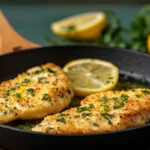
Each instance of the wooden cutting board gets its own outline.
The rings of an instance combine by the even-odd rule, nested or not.
[[[2,12],[1,10],[0,12],[0,55],[2,55],[8,53],[15,52],[13,51],[27,50],[31,48],[34,48],[39,47],[41,46],[28,40],[23,37],[16,32],[10,24]]]

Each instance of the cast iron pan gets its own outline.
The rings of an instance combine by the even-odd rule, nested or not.
[[[150,56],[146,54],[138,53],[127,50],[120,49],[114,48],[109,48],[97,46],[83,46],[77,45],[79,46],[63,46],[47,47],[37,48],[19,52],[4,55],[0,57],[0,81],[3,81],[15,77],[17,74],[22,72],[31,67],[49,62],[53,62],[62,67],[68,62],[74,59],[81,58],[86,58],[88,57],[93,58],[97,58],[107,60],[112,62],[118,66],[120,70],[120,74],[126,75],[132,78],[136,78],[137,79],[144,76],[150,81]],[[126,130],[107,133],[98,134],[90,135],[58,135],[42,133],[30,132],[4,125],[0,125],[0,146],[6,149],[11,150],[28,150],[39,149],[43,150],[51,148],[51,144],[101,144],[99,145],[106,144],[115,144],[122,143],[128,144],[141,142],[140,143],[150,139],[150,124],[146,124],[146,125],[139,127],[127,129]]]

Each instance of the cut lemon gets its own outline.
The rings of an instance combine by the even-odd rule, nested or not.
[[[147,43],[148,53],[150,53],[150,33],[147,39]]]
[[[101,33],[105,27],[106,25],[106,17],[105,13],[101,12],[88,12],[90,13],[85,13],[72,16],[66,18],[55,22],[51,24],[51,28],[54,33],[58,35],[66,38],[70,38],[80,40],[89,40],[97,38]]]
[[[74,60],[66,64],[63,68],[63,70],[66,74],[72,83],[75,93],[78,96],[86,96],[90,94],[111,90],[115,88],[118,82],[119,74],[119,70],[117,66],[110,62],[98,59],[84,58],[82,59],[80,59]]]

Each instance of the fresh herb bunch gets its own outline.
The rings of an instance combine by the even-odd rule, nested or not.
[[[99,38],[94,41],[95,45],[96,44],[112,47],[127,48],[128,46],[127,42],[124,37],[126,36],[127,30],[122,26],[120,21],[117,17],[115,13],[110,11],[105,11],[105,13],[107,17],[108,22],[106,27],[102,33],[102,34]]]
[[[144,52],[146,53],[147,51],[147,43],[146,45],[148,35],[150,34],[150,5],[146,5],[142,7],[133,21],[131,22],[130,29],[128,36],[130,41],[130,48],[137,51]]]

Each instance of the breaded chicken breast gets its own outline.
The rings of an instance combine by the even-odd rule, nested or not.
[[[11,80],[4,82],[0,84],[0,122],[1,124],[10,122],[11,121],[18,119],[35,119],[42,118],[50,114],[52,114],[58,112],[62,110],[70,104],[71,100],[74,95],[73,89],[70,82],[67,77],[61,69],[60,67],[52,63],[48,63],[43,65],[34,67],[28,70],[24,73],[20,74],[15,78]]]
[[[150,89],[132,89],[134,90],[124,91],[111,91],[94,94],[91,95],[87,97],[81,102],[81,106],[76,108],[72,108],[61,113],[54,114],[47,117],[38,125],[33,128],[32,131],[51,133],[58,134],[78,134],[99,133],[120,130],[132,127],[144,125],[150,121]]]

